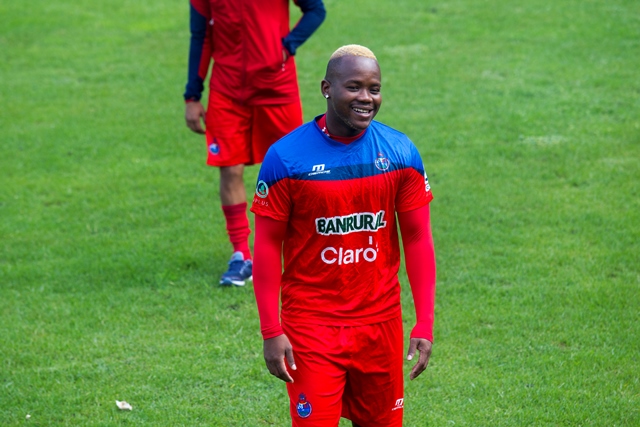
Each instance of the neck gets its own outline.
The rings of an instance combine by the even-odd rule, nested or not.
[[[336,135],[331,133],[327,125],[327,116],[328,115],[324,114],[317,120],[317,124],[323,132],[333,140],[340,142],[344,144],[348,144],[354,141],[364,134],[364,130],[358,132],[354,129],[354,134],[348,136]]]

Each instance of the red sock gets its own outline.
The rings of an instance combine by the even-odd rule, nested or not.
[[[251,259],[251,251],[250,253],[248,238],[251,231],[249,227],[249,223],[246,211],[247,207],[247,203],[246,202],[228,206],[221,206],[226,219],[226,226],[230,241],[232,244],[235,252],[239,251],[242,252],[245,260]]]

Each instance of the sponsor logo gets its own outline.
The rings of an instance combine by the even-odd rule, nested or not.
[[[382,210],[376,213],[365,212],[361,213],[356,213],[344,216],[339,216],[327,218],[322,217],[315,220],[316,224],[316,232],[321,235],[330,235],[334,234],[343,235],[349,234],[355,232],[376,232],[378,229],[386,227],[386,222],[384,219],[385,210]]]
[[[296,406],[297,414],[302,418],[307,418],[311,415],[312,409],[312,408],[311,404],[307,401],[306,396],[303,392],[299,395],[299,399],[298,402]]]
[[[387,158],[386,159],[382,153],[378,153],[378,157],[375,161],[375,165],[378,170],[384,171],[388,170],[390,166],[390,162]]]
[[[269,202],[263,199],[257,198],[259,197],[254,197],[253,202],[254,205],[257,205],[267,207],[269,206]]]
[[[428,181],[428,178],[425,170],[424,175],[425,187],[425,191],[428,192],[430,191],[430,185]]]
[[[268,195],[269,190],[268,186],[263,180],[259,180],[256,186],[256,195],[261,198],[266,198]]]
[[[208,148],[210,153],[213,155],[218,155],[220,151],[220,147],[218,143],[216,138],[214,138]]]
[[[321,164],[317,165],[312,166],[312,172],[308,173],[308,176],[313,176],[321,174],[330,174],[332,170],[325,170],[325,164]]]
[[[364,248],[350,249],[330,247],[327,247],[323,249],[320,255],[323,262],[330,265],[337,262],[339,265],[357,263],[365,261],[366,262],[374,262],[377,258],[378,249],[373,247],[373,240],[371,236],[369,238],[369,243],[370,247]]]
[[[402,398],[400,398],[396,400],[395,405],[392,409],[392,411],[398,410],[399,409],[403,409],[404,399]]]

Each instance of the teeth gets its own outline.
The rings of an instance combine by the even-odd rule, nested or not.
[[[366,110],[357,108],[353,108],[354,111],[360,113],[368,113],[369,111],[370,110]]]

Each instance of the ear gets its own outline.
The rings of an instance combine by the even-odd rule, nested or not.
[[[330,92],[331,84],[328,80],[324,79],[323,79],[321,83],[321,92],[323,97],[328,98],[329,95],[330,97]]]

